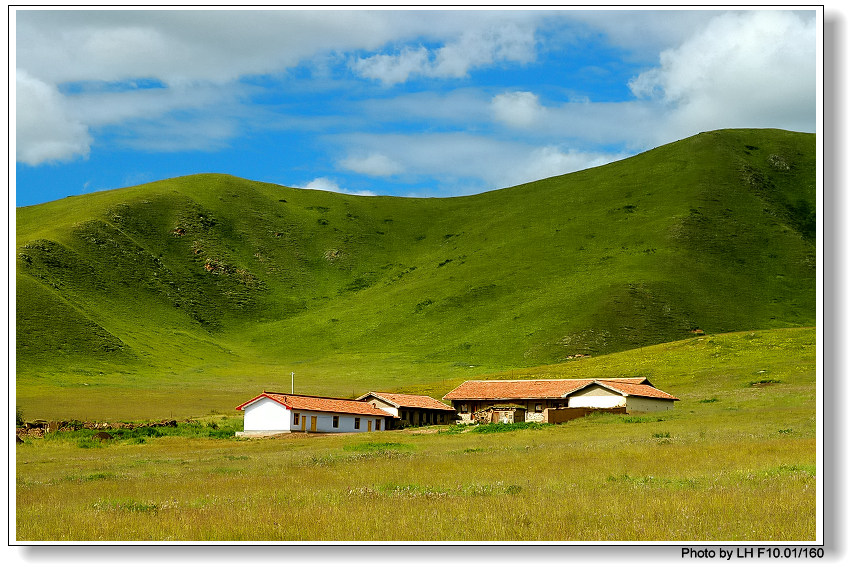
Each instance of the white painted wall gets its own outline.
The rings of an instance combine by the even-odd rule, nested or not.
[[[379,416],[358,415],[350,414],[337,414],[313,411],[289,410],[284,406],[267,398],[262,398],[244,408],[244,431],[248,432],[269,431],[273,432],[294,431],[303,431],[305,416],[305,431],[309,432],[311,428],[312,416],[316,418],[316,432],[337,433],[350,433],[360,431],[368,431],[368,422],[371,421],[371,431],[385,430],[386,418]],[[333,419],[334,415],[339,417],[338,429],[333,427]],[[296,413],[298,417],[298,425],[294,425],[294,417]],[[356,427],[355,418],[359,418],[359,428]]]
[[[596,385],[578,394],[572,394],[568,400],[568,407],[590,407],[603,408],[622,407],[626,405],[626,398],[623,396],[600,386]]]
[[[373,396],[372,396],[363,400],[369,403],[378,409],[385,411],[394,417],[399,418],[399,409],[389,404],[388,403]]]
[[[244,412],[244,431],[289,431],[291,422],[291,412],[284,406],[268,398],[260,398],[259,400],[245,407]]]

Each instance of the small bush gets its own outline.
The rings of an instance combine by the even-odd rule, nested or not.
[[[458,434],[466,432],[469,426],[462,424],[454,424],[445,429],[438,430],[438,434]]]
[[[235,430],[231,429],[227,429],[214,429],[208,432],[208,437],[218,439],[225,439],[235,437]]]
[[[620,422],[625,423],[640,423],[659,422],[666,421],[666,418],[661,416],[619,416]],[[598,414],[601,415],[615,415],[613,414]]]
[[[498,433],[522,430],[537,430],[552,426],[550,425],[552,424],[532,422],[517,422],[515,423],[495,423],[478,425],[473,429],[473,433],[480,433],[484,434],[491,433]]]

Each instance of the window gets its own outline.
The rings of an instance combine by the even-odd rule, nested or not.
[[[332,427],[334,428],[338,428],[339,426],[339,416],[335,415],[332,418]]]
[[[463,413],[467,413],[469,412],[469,408],[468,404],[462,404],[461,407],[461,412]]]
[[[543,408],[542,404],[540,403],[536,403],[534,409],[535,412],[542,412]]]
[[[293,423],[295,426],[299,425],[299,421],[300,415],[299,413],[294,413],[294,418]]]
[[[358,430],[360,429],[360,419],[361,418],[357,417],[355,418],[354,419],[354,428]]]
[[[380,419],[376,419],[375,422],[375,430],[378,431],[381,429],[381,421]]]

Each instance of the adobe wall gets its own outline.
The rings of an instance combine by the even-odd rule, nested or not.
[[[580,418],[595,412],[621,414],[627,414],[626,407],[608,408],[595,408],[589,407],[585,408],[575,407],[570,408],[551,408],[545,409],[543,422],[554,424],[563,423],[571,420]]]

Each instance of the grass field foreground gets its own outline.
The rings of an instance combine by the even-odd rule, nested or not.
[[[59,540],[89,541],[178,540],[280,541],[483,540],[601,541],[810,540],[815,539],[815,440],[796,420],[749,410],[732,412],[726,421],[707,416],[700,425],[686,410],[671,415],[636,422],[620,416],[598,416],[538,430],[478,435],[472,432],[428,435],[409,431],[351,435],[255,440],[161,437],[141,444],[123,441],[88,450],[64,440],[44,440],[18,448],[17,537],[22,541]]]
[[[80,433],[51,435],[18,446],[16,468],[16,536],[19,541],[783,541],[814,541],[816,537],[816,402],[813,328],[705,337],[552,367],[554,373],[579,363],[590,372],[619,376],[624,365],[658,375],[655,384],[682,397],[672,412],[634,416],[597,414],[561,425],[479,434],[475,428],[458,426],[335,436],[297,434],[275,439],[238,439],[227,432],[240,428],[240,419],[228,416],[205,417],[200,426],[171,435],[121,439],[101,444],[89,442]],[[546,375],[550,366],[530,373]]]

